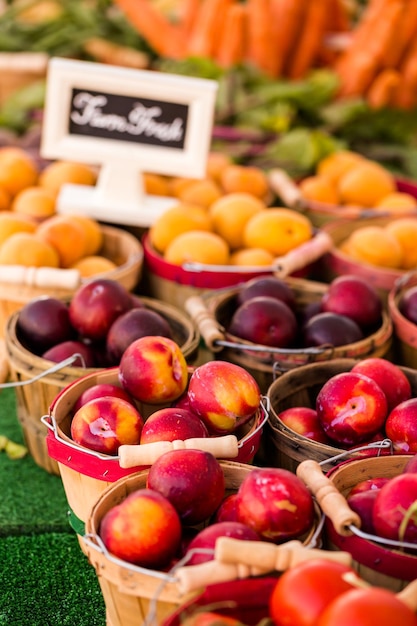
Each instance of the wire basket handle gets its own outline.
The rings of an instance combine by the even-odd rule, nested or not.
[[[80,353],[74,353],[73,355],[51,366],[51,367],[28,379],[22,380],[17,380],[4,382],[0,382],[0,390],[4,388],[14,388],[32,384],[37,381],[51,374],[53,374],[67,367],[71,366],[78,361],[81,361],[82,367],[86,368],[86,366],[83,355]],[[0,381],[2,380],[0,373]],[[8,379],[6,375],[4,379]],[[1,361],[1,354],[0,355],[0,363]],[[1,352],[1,346],[0,351]]]

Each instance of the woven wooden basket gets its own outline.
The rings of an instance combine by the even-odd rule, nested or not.
[[[394,284],[388,295],[388,309],[393,325],[393,333],[394,347],[398,360],[406,366],[413,368],[417,368],[417,325],[406,318],[400,311],[399,305],[402,298],[407,290],[417,285],[417,271],[412,271],[397,279]]]
[[[269,174],[269,180],[272,187],[279,197],[280,196],[286,205],[298,210],[308,217],[313,225],[318,228],[322,228],[336,220],[360,220],[375,216],[375,210],[371,208],[365,208],[358,206],[337,205],[318,201],[309,200],[303,197],[298,184],[290,178],[286,172],[281,169],[272,169]],[[396,178],[396,191],[409,194],[413,196],[417,199],[417,185],[411,180]],[[405,215],[411,211],[404,211]]]
[[[143,265],[143,249],[140,241],[128,232],[120,228],[102,225],[101,228],[104,236],[102,248],[100,254],[113,261],[118,267],[114,269],[100,276],[119,282],[131,291],[137,286],[142,275]],[[73,270],[60,270],[56,286],[52,287],[38,287],[33,284],[25,284],[0,282],[1,295],[0,300],[0,336],[4,336],[5,326],[10,315],[16,311],[21,309],[24,304],[37,297],[45,295],[60,298],[70,297],[79,286],[88,279],[77,280],[71,288],[60,286],[59,279],[64,276],[66,272],[73,272]]]
[[[182,605],[162,622],[162,626],[181,626],[186,617],[197,616],[201,610],[217,611],[226,616],[235,619],[248,626],[257,626],[262,620],[266,620],[269,616],[269,598],[277,582],[276,577],[269,576],[255,579],[238,580],[227,583],[220,583],[208,586],[205,590],[190,601]]]
[[[242,267],[228,265],[222,266],[195,264],[191,263],[186,266],[180,266],[168,262],[154,249],[149,240],[149,236],[145,235],[142,240],[144,251],[144,261],[149,292],[157,298],[181,307],[188,298],[215,290],[232,287],[255,277],[265,275],[294,276],[307,277],[314,263],[333,245],[331,239],[326,233],[316,232],[311,240],[281,257],[276,258],[272,267]]]
[[[266,436],[264,440],[268,446],[266,457],[269,464],[295,471],[300,462],[310,459],[321,463],[325,462],[327,468],[336,465],[340,462],[340,458],[335,458],[342,454],[347,454],[353,457],[360,457],[363,453],[348,452],[336,446],[319,443],[296,433],[285,425],[279,418],[279,413],[288,408],[296,406],[304,406],[314,408],[317,395],[323,384],[333,376],[340,373],[350,371],[357,360],[353,359],[337,359],[324,363],[309,364],[285,373],[272,383],[267,393],[267,397],[269,401],[270,414],[266,429]],[[411,368],[400,367],[410,381],[413,395],[417,395],[417,372]],[[366,455],[372,454],[372,450],[367,450]],[[378,447],[374,453],[378,455]]]
[[[360,519],[355,512],[351,511],[345,499],[351,488],[361,481],[378,477],[391,478],[401,473],[412,455],[389,455],[352,460],[340,464],[330,470],[326,476],[322,474],[322,469],[314,462],[308,460],[298,467],[297,473],[304,481],[316,497],[321,507],[326,514],[325,529],[325,549],[348,551],[352,556],[352,564],[363,579],[374,585],[388,588],[396,593],[407,586],[409,582],[417,579],[417,556],[408,552],[400,545],[393,545],[381,538],[361,532],[360,527]]]
[[[49,456],[58,464],[69,507],[80,521],[85,523],[90,513],[92,505],[106,488],[117,480],[149,467],[148,464],[121,463],[121,456],[112,456],[96,453],[74,443],[70,436],[70,427],[72,416],[72,409],[81,393],[93,385],[100,383],[118,384],[118,368],[110,368],[95,372],[74,381],[63,389],[51,404],[48,419],[43,420],[48,430],[46,444]],[[260,410],[253,420],[236,431],[237,445],[236,456],[233,460],[247,464],[251,463],[259,447],[264,423],[269,416],[265,411]],[[137,407],[144,419],[164,406],[160,405],[153,405],[137,402]],[[137,449],[142,450],[147,446],[142,445]],[[215,440],[211,437],[210,442]]]
[[[351,274],[360,276],[376,287],[384,301],[387,301],[388,295],[396,280],[408,273],[404,270],[379,267],[363,262],[356,261],[338,249],[348,236],[359,228],[370,226],[384,226],[396,219],[392,215],[383,217],[371,217],[350,220],[342,219],[330,222],[322,228],[333,240],[334,247],[319,260],[317,272],[321,279],[328,283],[339,275]],[[417,220],[417,212],[412,215],[407,216]]]
[[[107,511],[122,501],[133,491],[145,487],[148,471],[144,470],[120,479],[103,491],[94,505],[86,523],[86,533],[83,539],[85,546],[84,550],[96,571],[105,602],[107,613],[107,626],[135,626],[139,623],[155,626],[161,623],[184,603],[196,597],[206,586],[220,581],[224,584],[229,580],[239,577],[230,573],[227,567],[226,577],[222,579],[225,572],[218,561],[198,566],[182,567],[181,571],[185,576],[185,585],[179,570],[174,573],[159,572],[131,565],[116,559],[106,551],[99,537],[100,522]],[[230,461],[220,461],[225,478],[226,495],[235,493],[243,480],[252,470],[253,466]],[[312,544],[321,528],[322,518],[321,511],[317,508],[314,526],[299,541],[305,546]],[[210,578],[205,574],[210,570]]]
[[[67,366],[51,371],[53,363],[33,354],[22,345],[16,333],[16,326],[19,315],[18,310],[9,317],[6,328],[5,345],[11,381],[16,384],[14,388],[16,395],[17,415],[22,427],[28,448],[36,463],[47,471],[59,475],[59,468],[57,462],[49,456],[46,441],[47,429],[41,421],[41,417],[48,414],[51,405],[57,396],[67,385],[89,373],[102,370],[95,368],[87,368]],[[187,360],[192,364],[197,357],[200,340],[200,335],[194,324],[186,314],[172,306],[160,302],[151,298],[140,296],[146,307],[159,313],[167,320],[171,327],[173,339],[177,342]]]
[[[227,330],[236,307],[236,297],[241,287],[233,287],[189,298],[185,306],[198,327],[208,350],[216,357],[233,362],[247,369],[254,376],[264,393],[279,374],[288,370],[310,363],[326,361],[337,358],[363,358],[371,356],[385,356],[390,352],[392,340],[392,325],[389,315],[384,310],[380,327],[369,336],[357,342],[343,346],[333,347],[326,346],[320,347],[286,349],[270,348],[252,343],[230,334]],[[327,284],[300,278],[287,277],[286,281],[295,294],[297,308],[301,311],[308,305],[320,300],[328,288]]]

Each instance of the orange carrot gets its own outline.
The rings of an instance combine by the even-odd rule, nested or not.
[[[306,0],[270,0],[272,35],[272,40],[271,44],[273,49],[272,53],[274,66],[274,74],[278,77],[285,74],[286,66],[295,46],[302,23],[303,18],[306,8]]]
[[[150,67],[150,58],[148,54],[134,48],[120,45],[100,37],[91,37],[83,43],[83,49],[96,60],[104,64],[118,65],[126,67],[130,67],[138,69],[145,69]]]
[[[273,78],[275,64],[272,57],[272,40],[273,34],[271,21],[270,4],[270,0],[246,0],[248,16],[247,25],[247,62],[253,65]]]
[[[224,68],[230,68],[242,62],[243,62],[246,45],[247,11],[246,6],[242,3],[238,3],[230,6],[226,14],[225,23],[221,39],[219,43],[217,52],[216,59],[220,66]]]
[[[349,67],[351,60],[355,54],[363,54],[373,36],[373,32],[387,2],[387,0],[369,0],[358,22],[353,30],[350,44],[338,58],[334,67],[337,72],[343,73],[345,64],[347,67],[347,72],[351,72]]]
[[[227,9],[235,0],[203,0],[194,21],[194,25],[187,44],[187,53],[191,56],[198,56],[214,58],[218,42],[220,40],[225,20]]]
[[[416,0],[407,0],[406,4],[404,8],[400,24],[398,26],[398,31],[395,44],[388,47],[385,52],[383,59],[383,66],[392,68],[397,67],[406,53],[407,49],[417,35],[417,4]]]
[[[398,108],[407,109],[413,108],[417,103],[417,40],[415,40],[408,50],[407,55],[400,66],[399,71],[401,76],[401,80],[397,90],[394,103]]]
[[[196,17],[200,8],[201,0],[183,0],[182,6],[180,9],[180,20],[183,36],[188,37],[192,31],[195,23]]]
[[[329,10],[330,14],[329,24],[331,32],[348,32],[351,28],[351,18],[348,11],[346,2],[343,0],[335,0],[331,4],[331,6]]]
[[[369,34],[369,41],[358,48],[354,45],[353,50],[348,50],[344,56],[344,62],[338,63],[336,69],[341,80],[341,86],[339,94],[342,97],[363,96],[375,77],[382,67],[382,61],[385,50],[391,45],[395,45],[395,40],[399,23],[401,18],[404,2],[403,0],[385,0],[384,9],[374,21],[372,30]]]
[[[178,59],[183,57],[185,52],[185,42],[181,34],[179,27],[170,22],[169,19],[153,6],[149,0],[115,0],[115,4],[117,4],[129,21],[144,38],[157,54],[170,58]]]
[[[338,95],[339,98],[354,97],[358,97],[362,96],[371,84],[376,72],[376,65],[375,58],[365,51],[361,54],[357,53],[350,61],[349,66],[344,68],[344,73],[339,72],[339,76],[341,83]]]
[[[304,25],[297,45],[289,65],[288,72],[289,79],[302,79],[314,64],[323,41],[325,33],[326,21],[332,0],[315,0],[309,2],[304,21]]]
[[[346,37],[341,38],[340,34],[350,35],[351,31],[350,17],[347,9],[344,0],[334,0],[330,4],[326,19],[325,32],[317,55],[319,63],[325,66],[332,66],[335,62],[340,52],[341,41],[345,42],[351,40]]]
[[[396,94],[396,92],[401,80],[401,74],[395,69],[388,68],[383,70],[376,76],[369,89],[366,95],[366,100],[371,109],[378,109],[392,105]]]

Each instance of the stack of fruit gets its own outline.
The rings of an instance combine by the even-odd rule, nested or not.
[[[417,459],[416,455],[392,455],[355,460],[341,464],[324,476],[321,468],[316,462],[309,460],[302,462],[297,469],[297,474],[316,496],[326,516],[326,546],[332,550],[348,550],[356,563],[356,568],[368,582],[396,591],[404,588],[416,578],[417,566],[415,547],[416,524],[414,519],[416,480],[415,466]],[[340,510],[346,511],[340,516]]]
[[[93,503],[105,487],[119,478],[150,466],[167,450],[195,447],[210,452],[218,457],[248,463],[252,461],[259,447],[265,416],[259,387],[253,377],[243,368],[225,361],[210,361],[190,370],[178,345],[170,339],[159,336],[145,336],[131,343],[122,356],[119,367],[103,369],[73,381],[57,396],[50,409],[50,427],[47,440],[49,454],[58,463],[69,505],[80,520],[86,521]]]
[[[98,370],[118,365],[122,354],[127,346],[140,337],[152,335],[164,336],[174,343],[191,363],[198,357],[199,334],[194,325],[184,313],[169,305],[133,294],[120,283],[106,278],[89,279],[78,288],[70,301],[47,296],[32,299],[9,317],[6,328],[5,343],[11,381],[27,384],[16,384],[15,389],[19,420],[22,424],[29,448],[37,463],[49,471],[58,472],[55,462],[51,467],[46,447],[45,437],[46,431],[39,428],[39,419],[48,413],[51,404],[64,387],[93,369]]]
[[[347,356],[361,358],[373,355],[384,356],[390,351],[392,336],[392,325],[378,292],[361,278],[351,275],[339,276],[329,284],[296,278],[282,279],[275,276],[256,277],[239,286],[201,297],[194,296],[187,301],[186,308],[194,319],[206,344],[213,354],[244,366],[255,376],[264,394],[278,373],[311,362],[318,362]]]
[[[306,177],[299,182],[298,188],[302,198],[307,203],[307,209],[312,218],[320,219],[322,212],[327,213],[327,219],[341,218],[345,215],[354,214],[354,210],[360,211],[366,209],[378,215],[382,213],[399,214],[406,212],[415,212],[417,208],[417,199],[413,187],[408,189],[403,181],[398,181],[390,170],[376,161],[365,157],[360,153],[348,150],[338,150],[318,161],[314,174]]]
[[[292,473],[276,468],[258,468],[231,462],[218,461],[210,454],[197,450],[175,450],[164,454],[147,470],[118,481],[102,494],[93,508],[86,525],[90,540],[87,552],[97,571],[107,577],[105,564],[116,555],[121,559],[117,564],[122,582],[125,578],[123,572],[129,571],[129,589],[121,582],[118,595],[114,593],[112,579],[106,581],[105,599],[110,613],[115,616],[117,625],[135,623],[128,618],[122,622],[116,617],[129,602],[142,612],[149,598],[156,600],[155,618],[159,623],[178,605],[208,582],[232,580],[236,575],[236,568],[220,563],[215,556],[215,547],[220,537],[263,545],[267,551],[272,543],[275,547],[294,539],[297,549],[310,539],[317,525],[315,506],[311,495],[301,480]]]
[[[347,458],[356,457],[355,448],[366,446],[361,455],[372,455],[384,453],[384,440],[389,437],[390,445],[386,454],[409,454],[417,451],[414,418],[416,403],[416,382],[414,370],[397,365],[385,358],[370,357],[359,360],[351,359],[336,359],[325,364],[306,365],[284,374],[272,384],[268,391],[271,404],[270,421],[272,440],[281,454],[276,461],[281,465],[295,470],[299,462],[310,458],[325,463],[336,464],[341,453]]]

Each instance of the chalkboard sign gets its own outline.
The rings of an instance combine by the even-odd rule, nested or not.
[[[143,190],[142,173],[147,172],[192,178],[204,178],[208,152],[210,148],[215,102],[218,85],[216,81],[150,71],[126,68],[53,57],[48,63],[47,82],[41,145],[41,155],[47,159],[60,159],[87,163],[100,167],[97,186],[91,189],[78,185],[64,185],[58,197],[58,210],[62,212],[79,210],[106,221],[149,226],[160,211],[173,204],[173,198],[146,195]]]
[[[183,150],[187,131],[188,105],[169,102],[163,102],[150,99],[104,93],[88,90],[72,89],[71,108],[69,118],[68,134],[92,137],[97,137],[179,149]]]

